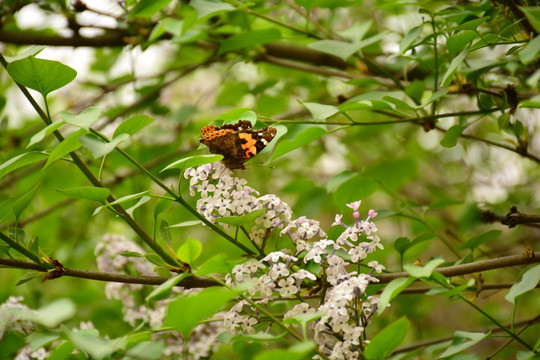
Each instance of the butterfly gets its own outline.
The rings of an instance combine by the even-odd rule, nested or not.
[[[223,155],[222,163],[228,168],[232,170],[239,169],[245,169],[244,163],[256,155],[261,151],[270,143],[277,133],[277,129],[270,127],[265,127],[261,129],[253,129],[250,121],[246,120],[241,120],[234,124],[228,124],[220,126],[208,125],[202,128],[200,142],[208,147],[211,153]]]

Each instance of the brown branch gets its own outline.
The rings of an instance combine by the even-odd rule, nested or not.
[[[59,46],[82,47],[119,47],[127,45],[124,38],[131,35],[128,32],[120,30],[109,31],[106,34],[93,37],[78,36],[66,37],[58,35],[48,35],[19,32],[11,32],[0,30],[0,42],[10,43],[22,45],[40,45]],[[339,69],[346,69],[351,67],[339,57],[311,49],[295,46],[271,43],[264,45],[265,52],[269,55],[278,58],[294,60],[302,62],[311,63],[318,66],[326,66]],[[210,46],[214,48],[218,47],[218,44],[198,43],[199,46],[208,48]],[[170,36],[164,35],[161,39],[166,40]]]
[[[255,61],[261,61],[285,67],[307,72],[309,73],[322,75],[327,76],[333,76],[348,79],[354,79],[362,76],[352,74],[345,72],[340,72],[333,70],[327,69],[320,67],[310,65],[299,62],[288,60],[278,57],[265,53],[267,54],[262,54],[255,58]]]
[[[534,215],[526,214],[519,212],[515,206],[512,206],[510,212],[505,215],[501,220],[502,224],[512,228],[520,224],[525,224],[540,223],[540,215]]]
[[[480,261],[474,263],[451,266],[444,268],[434,270],[440,273],[447,277],[462,275],[501,268],[528,264],[540,262],[540,252],[537,252],[531,257],[520,255],[516,255]],[[64,275],[102,281],[108,281],[126,283],[133,283],[145,285],[159,285],[168,279],[167,277],[139,276],[94,272],[79,270],[66,267]],[[4,265],[10,267],[40,271],[46,271],[46,269],[32,262],[5,258],[0,258],[0,265]],[[200,287],[217,286],[217,283],[212,280],[201,278],[193,277],[186,279],[192,287]],[[379,283],[388,283],[393,280],[398,278],[411,276],[405,272],[399,273],[383,274],[375,276],[380,280]],[[489,287],[496,288],[504,288],[508,285],[502,284],[483,287],[487,290]],[[409,293],[420,293],[425,292],[424,288],[416,289],[412,288]],[[185,286],[181,282],[181,286]]]
[[[457,276],[475,273],[495,269],[530,264],[540,262],[540,252],[535,252],[533,256],[530,257],[522,255],[514,255],[492,259],[485,260],[472,263],[457,265],[436,269],[435,271],[440,273],[447,277]],[[407,272],[401,272],[399,273],[383,274],[375,276],[380,280],[380,283],[387,283],[395,279],[410,276]]]
[[[350,66],[343,60],[339,57],[308,48],[306,48],[276,43],[270,43],[264,45],[265,50],[268,55],[278,58],[286,59],[304,62],[319,66],[326,66],[343,70],[350,68]]]
[[[486,210],[481,212],[480,217],[480,221],[484,223],[501,223],[501,225],[504,218],[509,215],[502,216],[498,215],[492,211],[488,210]],[[540,224],[530,223],[522,223],[518,224],[521,225],[538,229],[540,229]],[[537,216],[535,215],[530,215],[533,216]]]
[[[149,285],[160,285],[169,279],[168,277],[150,276],[138,276],[110,273],[86,271],[65,267],[64,268],[63,276],[67,276],[87,279],[101,281],[136,284]],[[47,269],[32,262],[7,258],[0,258],[0,264],[7,267],[33,270],[43,272],[47,272]],[[177,286],[181,286],[185,288],[204,288],[214,286],[218,286],[219,284],[213,280],[199,277],[192,276],[181,281]]]
[[[0,42],[17,44],[22,45],[40,45],[59,46],[82,47],[116,47],[125,46],[124,37],[129,35],[127,32],[119,30],[110,31],[102,35],[98,35],[93,37],[77,36],[67,37],[56,35],[49,35],[20,32],[11,32],[0,30]]]

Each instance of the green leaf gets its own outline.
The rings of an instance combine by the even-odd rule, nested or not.
[[[404,37],[400,43],[399,49],[399,53],[402,54],[409,50],[420,34],[423,28],[423,23],[420,25],[412,28]]]
[[[243,82],[225,82],[221,87],[221,89],[215,101],[217,106],[233,106],[240,102],[243,97],[250,91],[248,83]]]
[[[438,358],[446,358],[461,352],[475,345],[489,336],[490,332],[486,334],[482,333],[478,333],[459,331],[454,332],[454,338],[451,344]]]
[[[369,178],[357,175],[342,183],[335,191],[333,197],[335,205],[341,206],[343,205],[359,199],[364,199],[375,192],[379,186],[377,182]]]
[[[321,318],[326,314],[322,313],[304,313],[306,314],[301,314],[294,316],[288,318],[283,321],[284,324],[294,324],[305,325]]]
[[[475,30],[482,24],[486,23],[490,18],[491,17],[485,16],[487,17],[478,18],[467,21],[460,24],[451,30],[459,31],[464,30]]]
[[[93,216],[97,215],[103,208],[108,208],[114,206],[112,205],[120,204],[126,202],[143,197],[145,195],[149,192],[148,191],[144,191],[139,193],[127,195],[118,199],[111,203],[99,207],[95,209],[92,215]]]
[[[150,200],[152,198],[148,196],[142,196],[136,204],[125,210],[131,216],[133,216],[133,212],[139,207]]]
[[[189,226],[201,225],[204,223],[200,220],[194,220],[190,221],[187,221],[172,225],[169,225],[169,228],[190,227]]]
[[[518,7],[524,12],[526,16],[530,23],[537,32],[540,32],[540,7],[536,6],[524,7]]]
[[[155,206],[153,211],[154,221],[157,221],[159,215],[169,210],[173,203],[173,199],[163,198],[159,198],[156,202]]]
[[[384,161],[369,168],[363,173],[367,176],[371,176],[376,179],[390,189],[399,189],[416,176],[417,172],[417,163],[415,159],[409,157],[407,158],[395,158]]]
[[[137,258],[144,257],[144,255],[140,253],[133,251],[127,251],[119,254],[120,256],[129,257],[133,257]]]
[[[163,259],[156,254],[151,253],[149,254],[145,254],[144,257],[150,262],[155,265],[159,266],[163,266],[167,265],[163,260]]]
[[[88,186],[83,187],[79,187],[63,189],[57,189],[57,191],[69,197],[74,198],[84,199],[88,200],[97,201],[104,204],[107,198],[111,193],[109,189],[107,188]]]
[[[198,155],[185,158],[179,160],[172,163],[168,165],[163,169],[159,172],[174,168],[179,168],[183,172],[185,169],[192,168],[205,164],[220,161],[224,157],[221,155],[210,154],[212,155]]]
[[[423,81],[418,80],[414,80],[405,89],[408,96],[412,98],[416,103],[421,103],[422,97],[426,89],[426,83]]]
[[[440,85],[440,87],[447,87],[452,81],[453,77],[456,72],[458,68],[465,59],[468,54],[468,48],[466,48],[457,56],[453,58],[449,66],[449,67],[444,75]]]
[[[412,277],[407,278],[398,278],[391,281],[384,289],[379,299],[379,308],[377,314],[380,315],[385,311],[389,303],[398,295],[412,283],[416,280]]]
[[[454,125],[446,131],[443,138],[440,143],[443,147],[447,148],[451,148],[456,146],[458,140],[463,131],[467,128],[467,126],[459,125]]]
[[[378,360],[383,360],[389,358],[392,353],[404,339],[410,327],[410,322],[406,317],[402,317],[386,327],[381,331],[377,333],[370,343],[366,346],[364,354],[367,360],[375,359]]]
[[[166,281],[153,290],[144,300],[148,303],[151,301],[156,301],[168,298],[170,295],[174,286],[176,286],[179,282],[188,277],[193,275],[189,273],[183,273],[170,278]]]
[[[165,342],[157,342],[148,340],[149,341],[140,342],[128,349],[124,358],[125,360],[132,359],[157,360],[163,358],[163,352],[165,348]]]
[[[475,31],[468,30],[456,35],[450,36],[446,44],[450,54],[454,56],[456,54],[461,51],[474,40],[479,36]]]
[[[76,350],[73,344],[69,341],[64,341],[64,342],[59,344],[59,345],[52,349],[48,357],[47,356],[47,360],[62,360],[69,359],[73,352]]]
[[[59,159],[73,151],[77,150],[81,145],[79,138],[82,134],[86,133],[86,130],[80,129],[73,133],[66,138],[60,143],[51,151],[48,159],[43,169],[43,170],[50,166],[53,162]]]
[[[227,261],[226,256],[222,254],[218,254],[205,261],[195,272],[197,276],[206,276],[212,274],[225,274],[231,271],[232,267]]]
[[[346,170],[336,175],[327,182],[326,189],[327,192],[330,193],[334,192],[338,187],[346,181],[358,175],[357,173],[349,170]]]
[[[10,75],[15,81],[24,86],[37,91],[41,93],[44,97],[51,92],[60,88],[71,82],[76,77],[77,72],[71,68],[56,61],[44,60],[32,56],[12,62],[8,65],[7,70]]]
[[[217,55],[232,51],[252,46],[260,45],[271,42],[281,39],[281,32],[276,28],[272,27],[267,29],[260,30],[256,30],[232,36],[228,38],[222,42]]]
[[[200,322],[208,318],[214,314],[237,295],[234,291],[219,287],[213,287],[202,290],[199,294],[193,295],[187,295],[173,301],[169,304],[165,318],[164,325],[173,327],[182,333],[186,338],[196,325]]]
[[[228,11],[235,10],[235,7],[227,3],[222,2],[217,0],[193,0],[188,4],[196,10],[198,19],[214,13],[222,11]]]
[[[537,55],[540,51],[540,36],[539,38],[538,36],[529,41],[529,42],[519,53],[520,60],[525,64],[528,64],[536,59]]]
[[[159,219],[159,232],[162,238],[166,243],[170,243],[171,239],[171,233],[168,222],[167,221],[163,219]]]
[[[335,114],[339,112],[338,108],[332,105],[328,105],[316,103],[308,102],[304,103],[300,101],[298,102],[303,105],[309,110],[313,117],[315,121],[323,121]]]
[[[138,0],[134,6],[129,13],[129,18],[133,18],[137,17],[144,18],[150,18],[169,4],[172,0]]]
[[[124,134],[132,135],[136,133],[153,122],[153,119],[146,115],[139,114],[131,117],[120,124],[116,129],[112,137],[115,138],[119,135]]]
[[[355,43],[351,43],[335,40],[320,40],[308,44],[309,48],[333,55],[338,57],[345,61],[356,52],[364,46],[359,42]]]
[[[378,41],[387,35],[383,32],[370,38],[360,41],[352,43],[345,42],[336,40],[321,40],[313,42],[307,45],[309,48],[333,55],[338,57],[345,61],[355,53],[365,47],[373,43]]]
[[[400,253],[401,256],[408,250],[410,245],[411,245],[411,240],[406,237],[398,237],[394,242],[394,247],[398,253]]]
[[[31,138],[29,143],[27,146],[27,148],[42,140],[44,137],[50,134],[66,123],[63,121],[58,121],[49,125],[37,133]]]
[[[501,131],[506,129],[510,123],[510,113],[508,112],[504,113],[503,113],[498,117],[497,121],[498,129],[501,130]]]
[[[30,334],[30,335],[26,337],[26,340],[30,345],[32,349],[37,349],[51,343],[56,340],[60,337],[60,335],[56,333],[46,333],[37,331]]]
[[[235,123],[241,120],[246,120],[250,121],[254,125],[257,120],[257,114],[249,108],[237,108],[221,114],[214,119],[214,121],[221,120],[225,121],[227,123]]]
[[[265,209],[260,209],[244,215],[238,216],[230,216],[226,217],[216,218],[215,221],[219,223],[223,223],[235,226],[241,226],[245,224],[253,221],[259,216],[264,213]]]
[[[59,114],[65,122],[71,124],[89,131],[94,122],[98,120],[101,114],[101,110],[100,108],[92,106],[87,108],[77,115],[69,112],[62,112]]]
[[[199,241],[189,237],[187,241],[179,247],[177,251],[177,255],[180,260],[193,266],[194,261],[199,257],[202,252],[202,243]]]
[[[502,231],[500,230],[491,230],[479,235],[474,237],[468,240],[464,243],[459,246],[458,250],[472,249],[476,248],[485,243],[494,240],[499,237],[502,233]]]
[[[362,21],[355,22],[348,28],[343,30],[335,31],[340,35],[346,39],[354,43],[358,42],[364,38],[367,33],[374,23],[373,19],[365,19]],[[344,2],[338,1],[342,4]],[[318,2],[320,7],[320,2]]]
[[[522,295],[536,288],[540,280],[540,265],[535,265],[524,273],[520,281],[512,286],[509,291],[505,297],[506,300],[513,304],[517,304]]]
[[[30,272],[28,272],[24,274],[24,276],[14,285],[18,286],[22,285],[30,281],[38,278],[42,279],[43,277],[43,273],[34,271]]]
[[[6,175],[22,167],[42,160],[48,157],[47,155],[41,152],[35,151],[31,151],[26,153],[21,154],[3,163],[0,167],[0,179]]]
[[[10,56],[5,56],[5,59],[9,62],[14,62],[14,61],[23,59],[31,56],[35,56],[40,53],[40,52],[46,48],[46,46],[41,45],[37,46],[33,46],[28,49],[17,55],[12,57]]]
[[[109,340],[100,338],[99,335],[95,329],[84,329],[74,332],[64,327],[64,331],[67,337],[78,350],[88,353],[92,359],[103,359],[108,358],[113,354],[126,348],[127,344],[127,340],[125,337],[116,339]]]
[[[17,220],[17,222],[19,218],[22,213],[32,201],[39,188],[39,184],[27,193],[20,197],[15,203],[12,210]]]
[[[294,0],[297,4],[305,8],[305,9],[309,11],[312,7],[317,5],[318,1],[316,0]]]
[[[119,144],[127,139],[129,135],[124,133],[119,135],[108,142],[106,142],[98,137],[92,134],[88,134],[80,137],[81,144],[91,152],[93,157],[97,159],[102,157],[108,154],[114,150]]]
[[[417,266],[409,264],[404,265],[404,270],[412,276],[416,278],[429,278],[434,270],[440,265],[445,262],[443,258],[436,258],[438,259],[433,259],[428,262],[425,266]]]
[[[57,300],[42,307],[38,310],[31,316],[33,321],[43,325],[47,327],[54,327],[66,320],[74,316],[76,312],[76,307],[74,302],[69,299],[66,298]]]
[[[448,93],[448,89],[441,89],[432,94],[432,95],[428,100],[428,101],[420,106],[421,108],[425,107],[430,104],[442,97]]]
[[[326,130],[320,127],[314,126],[306,129],[297,134],[295,138],[291,140],[282,140],[277,144],[274,152],[272,155],[272,160],[276,160],[275,159],[307,144],[314,141],[319,138],[326,134]]]

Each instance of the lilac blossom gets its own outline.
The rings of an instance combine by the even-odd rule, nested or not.
[[[367,265],[371,270],[370,274],[356,272],[357,267],[352,265],[361,263],[373,252],[384,247],[376,234],[378,229],[372,221],[378,214],[372,209],[361,219],[361,200],[346,205],[352,210],[353,225],[347,225],[343,220],[344,216],[338,213],[332,226],[342,226],[344,231],[335,239],[329,239],[316,220],[309,219],[303,216],[293,220],[291,208],[274,194],[258,196],[258,192],[248,187],[244,181],[231,176],[231,172],[220,163],[205,165],[186,171],[186,178],[190,178],[190,188],[201,194],[196,208],[211,221],[221,216],[237,216],[262,209],[249,233],[251,240],[260,245],[270,230],[279,229],[279,236],[289,238],[294,248],[278,250],[263,256],[260,260],[252,259],[243,264],[236,265],[230,274],[225,277],[226,285],[233,286],[246,281],[250,284],[247,293],[258,306],[266,306],[269,301],[294,296],[300,299],[307,293],[305,287],[313,287],[323,279],[327,285],[322,304],[317,306],[315,302],[301,302],[283,314],[284,319],[304,314],[321,314],[321,318],[310,323],[310,328],[321,352],[331,359],[360,359],[364,330],[369,324],[371,316],[378,309],[378,298],[365,295],[367,286],[378,281],[371,273],[384,271],[384,266],[375,261],[369,261]],[[224,315],[224,327],[233,334],[250,334],[262,329],[259,322],[263,319],[257,307],[242,299]],[[307,271],[305,267],[311,263],[317,264],[320,269],[318,275]],[[359,318],[358,311],[365,315]],[[209,183],[215,184],[213,189]]]

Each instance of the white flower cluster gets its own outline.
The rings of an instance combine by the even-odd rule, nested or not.
[[[183,175],[190,181],[190,193],[193,197],[197,191],[201,196],[196,205],[197,210],[210,221],[215,223],[216,218],[227,216],[239,216],[251,213],[258,210],[264,209],[263,213],[254,221],[256,225],[252,227],[249,234],[251,241],[260,244],[263,240],[266,229],[280,228],[292,218],[292,212],[289,206],[274,195],[266,195],[258,197],[259,193],[247,185],[247,180],[231,176],[232,171],[219,162],[217,163],[205,164],[195,168],[188,168]]]
[[[27,335],[35,328],[32,322],[28,320],[27,313],[34,311],[21,303],[25,299],[22,297],[10,296],[4,303],[0,305],[0,324],[5,325],[0,327],[0,339],[2,339],[5,331],[10,330],[16,331]]]
[[[321,352],[331,359],[360,359],[365,327],[370,323],[371,316],[378,310],[378,297],[366,296],[366,287],[379,280],[371,275],[374,271],[379,273],[385,268],[374,260],[367,263],[370,273],[358,273],[350,268],[359,269],[358,264],[364,261],[369,254],[384,247],[376,234],[377,228],[371,220],[378,214],[371,209],[365,219],[360,219],[360,200],[346,205],[353,210],[354,225],[348,226],[341,221],[343,215],[337,215],[333,226],[342,225],[345,231],[335,240],[329,239],[317,221],[302,217],[291,221],[291,209],[275,195],[267,195],[257,198],[258,192],[246,186],[244,180],[231,177],[231,172],[219,163],[186,170],[185,176],[190,179],[191,195],[198,191],[201,195],[196,208],[211,221],[220,216],[240,215],[262,209],[263,213],[255,221],[256,225],[249,234],[259,241],[270,230],[280,228],[280,236],[288,236],[294,246],[294,250],[275,251],[258,260],[253,259],[234,267],[232,273],[226,276],[226,282],[230,287],[249,280],[250,287],[248,291],[254,303],[265,307],[270,300],[297,297],[301,302],[283,315],[284,319],[303,314],[320,314],[321,318],[311,323],[311,330]],[[265,318],[248,301],[242,300],[234,305],[224,318],[224,326],[233,334],[254,333]],[[324,301],[320,305],[301,299],[311,291],[323,293]],[[310,269],[318,269],[315,274],[302,268],[311,265]],[[365,234],[365,241],[359,240]]]
[[[96,246],[95,251],[99,270],[103,272],[125,273],[141,275],[155,275],[153,267],[144,257],[128,257],[120,255],[127,252],[145,253],[143,249],[122,235],[106,234]],[[151,307],[144,304],[143,286],[137,284],[107,283],[106,288],[107,297],[122,301],[124,320],[132,326],[135,327],[142,323],[148,324],[153,328],[160,328],[163,323],[166,310],[169,300],[157,301]],[[154,341],[164,341],[167,345],[164,351],[164,356],[171,358],[176,358],[180,355],[187,354],[189,359],[197,359],[209,357],[213,351],[217,351],[219,343],[215,338],[225,330],[221,322],[215,322],[198,325],[193,331],[187,344],[182,337],[176,331],[160,331],[153,335]],[[175,287],[172,292],[182,292],[181,288]]]
[[[27,335],[34,331],[36,327],[29,319],[29,313],[35,312],[21,302],[25,299],[21,296],[19,297],[11,296],[4,303],[0,305],[0,339],[2,339],[6,331],[13,331]],[[45,348],[41,347],[33,351],[29,343],[27,345],[18,350],[15,360],[32,359],[42,360],[48,358],[49,354]]]

